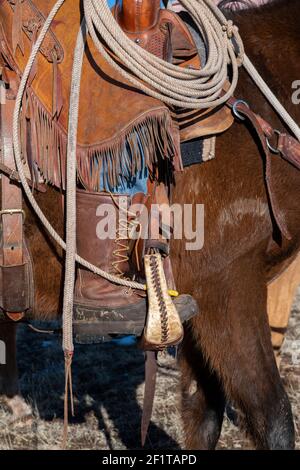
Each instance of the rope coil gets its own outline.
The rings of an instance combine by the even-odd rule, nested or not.
[[[243,44],[238,32],[238,28],[221,13],[211,0],[182,0],[182,4],[191,15],[206,43],[208,54],[205,66],[199,70],[179,67],[163,60],[153,55],[128,38],[113,17],[112,13],[106,1],[92,0],[83,0],[84,12],[89,32],[96,47],[109,63],[113,67],[134,86],[152,97],[160,100],[167,104],[190,109],[202,109],[213,108],[225,103],[233,93],[236,87],[238,79],[238,68],[244,53]],[[106,43],[118,59],[130,69],[130,73],[123,69],[106,50],[102,41]],[[221,93],[228,79],[228,66],[231,67],[232,81],[225,94]]]

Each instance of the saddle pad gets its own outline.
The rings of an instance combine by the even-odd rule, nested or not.
[[[210,160],[215,158],[215,147],[216,137],[201,137],[185,142],[181,142],[181,154],[183,166],[185,168],[193,165],[202,163]]]

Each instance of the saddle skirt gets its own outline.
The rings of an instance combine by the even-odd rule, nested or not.
[[[86,190],[100,191],[101,175],[105,175],[107,184],[111,187],[118,185],[120,174],[134,175],[146,164],[150,170],[157,166],[160,159],[171,161],[175,169],[181,169],[180,140],[188,140],[200,136],[222,131],[233,123],[228,121],[228,112],[224,109],[212,111],[217,127],[211,120],[207,123],[207,113],[194,113],[196,119],[188,112],[183,114],[170,109],[163,103],[137,90],[109,65],[96,49],[92,41],[87,38],[82,77],[79,117],[77,158],[78,162],[78,177]],[[58,13],[42,46],[28,83],[26,96],[22,107],[21,138],[24,160],[36,164],[44,180],[64,190],[69,98],[74,50],[81,21],[80,0],[66,0]],[[19,80],[25,67],[32,47],[48,14],[53,6],[53,0],[3,0],[0,4],[0,66],[2,61],[6,81]],[[193,38],[187,27],[175,13],[161,9],[157,25],[139,38],[141,46],[156,54],[183,66],[200,67],[200,61]],[[134,41],[138,38],[127,33]],[[28,125],[30,129],[30,139],[28,139]]]

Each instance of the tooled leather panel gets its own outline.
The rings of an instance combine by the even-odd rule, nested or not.
[[[172,26],[170,22],[162,20],[162,10],[161,10],[156,24],[150,28],[144,31],[131,32],[124,30],[124,31],[129,38],[138,45],[152,54],[165,60],[170,60],[171,58],[170,52],[171,48],[171,34]],[[120,12],[118,6],[112,11],[116,20],[120,25]]]
[[[156,56],[164,59],[165,60],[170,60],[171,58],[169,52],[171,47],[170,40],[170,31],[169,26],[167,23],[164,29],[162,28],[150,36],[144,47],[147,51]]]
[[[135,42],[141,47],[156,56],[168,61],[172,60],[176,63],[180,63],[185,59],[197,56],[197,49],[193,39],[187,27],[177,15],[168,10],[160,10],[157,23],[153,27],[141,32],[132,32],[124,31],[131,40]],[[120,25],[120,13],[118,5],[113,11],[116,20]]]
[[[170,60],[170,56],[169,52],[171,48],[169,28],[169,25],[165,27],[152,32],[152,34],[146,33],[127,33],[128,36],[141,47],[146,50],[150,53],[165,60]]]
[[[45,22],[45,17],[39,10],[31,0],[22,0],[22,16],[21,20],[22,24],[22,28],[24,32],[31,41],[36,38],[41,28]],[[51,64],[55,59],[57,63],[62,63],[64,56],[64,52],[62,47],[60,43],[51,29],[50,29],[47,34],[40,48],[40,51],[45,57]],[[15,12],[17,1],[19,0],[7,0],[11,6]]]

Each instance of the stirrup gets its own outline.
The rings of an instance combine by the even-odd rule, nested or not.
[[[141,337],[143,333],[147,320],[147,305],[146,298],[141,298],[140,302],[136,304],[116,308],[101,306],[96,307],[82,303],[74,302],[73,319],[74,340],[78,343],[83,344],[93,344],[111,340],[113,335],[133,335],[137,337]],[[198,305],[192,296],[184,294],[177,297],[172,300],[180,317],[181,323],[186,322],[194,316],[199,313]]]
[[[147,288],[149,308],[143,336],[144,344],[145,349],[160,350],[180,343],[183,337],[183,328],[181,320],[176,308],[169,294],[163,266],[162,257],[160,253],[153,253],[144,256],[144,262]]]

